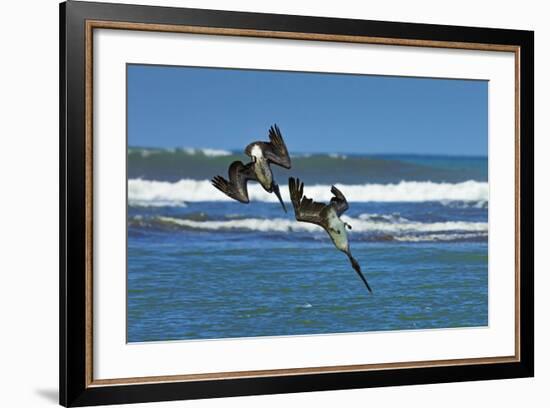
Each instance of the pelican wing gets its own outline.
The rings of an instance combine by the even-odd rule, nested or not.
[[[270,127],[269,131],[269,135],[270,143],[262,143],[262,147],[263,153],[267,160],[274,164],[281,166],[287,169],[291,169],[291,160],[285,143],[281,134],[280,130],[276,124]]]
[[[229,177],[229,181],[220,176],[214,177],[211,181],[214,186],[228,196],[238,201],[245,203],[249,202],[247,187],[248,180],[256,180],[252,162],[245,165],[240,161],[235,161],[230,166],[228,171]]]
[[[345,197],[341,191],[334,186],[332,186],[331,191],[334,196],[334,197],[331,198],[330,203],[334,208],[335,209],[338,216],[341,216],[349,207],[348,203]]]
[[[289,180],[289,188],[291,200],[295,211],[295,216],[298,221],[306,222],[316,224],[325,227],[321,212],[327,207],[325,204],[316,202],[304,196],[303,193],[304,184],[298,179],[291,178]]]

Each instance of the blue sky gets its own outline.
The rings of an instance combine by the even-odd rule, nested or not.
[[[329,152],[375,154],[388,153],[411,154],[487,155],[488,131],[488,82],[480,81],[308,73],[137,65],[128,65],[128,142],[130,146],[157,147],[203,147],[241,151],[250,141],[267,139],[267,130],[271,124],[278,123],[290,152]]]

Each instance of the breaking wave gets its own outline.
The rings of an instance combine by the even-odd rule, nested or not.
[[[203,221],[163,216],[155,217],[159,222],[169,223],[190,229],[215,230],[249,230],[265,232],[303,232],[320,231],[320,227],[313,224],[298,222],[294,220],[279,218],[270,219],[252,218],[221,220],[207,220]],[[451,221],[427,223],[404,220],[400,222],[383,222],[370,220],[361,215],[357,218],[349,217],[344,215],[340,218],[353,227],[352,232],[370,232],[374,231],[392,233],[431,232],[447,232],[452,231],[475,232],[488,232],[488,224],[484,222]]]
[[[482,208],[488,200],[488,183],[472,180],[456,183],[437,183],[429,181],[402,181],[398,183],[382,184],[336,184],[350,202],[415,202],[438,201],[445,203],[468,202],[475,206]],[[186,202],[232,201],[229,197],[214,188],[208,180],[182,179],[176,182],[135,179],[129,179],[128,184],[128,197],[130,205],[141,206],[184,206]],[[318,184],[304,187],[304,194],[316,201],[327,202],[331,199],[330,185]],[[276,196],[265,192],[259,184],[250,183],[248,187],[250,201],[277,202]],[[281,193],[285,201],[290,202],[288,189],[281,185]]]
[[[352,226],[351,234],[358,235],[360,240],[414,242],[486,240],[488,235],[488,224],[484,222],[451,221],[443,222],[416,222],[397,216],[389,216],[385,219],[375,215],[363,214],[356,218],[343,215],[341,219]],[[225,219],[219,220],[181,218],[164,216],[145,217],[137,216],[129,220],[130,226],[145,228],[149,227],[187,230],[208,231],[216,231],[278,233],[324,233],[320,226],[296,221],[292,219],[276,218],[272,219],[260,218]]]

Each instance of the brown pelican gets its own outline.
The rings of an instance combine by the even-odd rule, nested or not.
[[[240,161],[236,161],[231,164],[228,171],[229,181],[220,176],[214,177],[211,181],[214,186],[228,196],[243,203],[249,203],[247,183],[250,180],[258,181],[266,191],[270,193],[274,192],[278,198],[285,212],[287,211],[284,203],[281,197],[279,187],[275,181],[270,167],[270,163],[289,169],[291,168],[291,161],[285,144],[278,126],[276,124],[269,129],[269,142],[256,141],[249,144],[245,149],[244,153],[253,160],[247,164],[244,164]]]
[[[289,188],[291,200],[294,208],[296,220],[303,222],[312,223],[323,227],[327,232],[336,248],[345,253],[348,257],[353,267],[370,292],[372,291],[366,279],[362,273],[360,266],[351,254],[347,234],[346,227],[352,229],[350,225],[342,221],[340,217],[349,207],[345,196],[333,185],[331,191],[334,196],[328,205],[316,202],[308,198],[303,195],[304,184],[298,179],[291,178],[289,180]]]

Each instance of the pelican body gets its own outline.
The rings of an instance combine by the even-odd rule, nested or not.
[[[346,198],[335,186],[332,186],[331,191],[334,195],[331,199],[329,204],[318,203],[308,198],[303,195],[304,184],[298,179],[289,178],[289,188],[291,200],[294,208],[296,220],[302,222],[312,223],[323,227],[327,232],[336,248],[346,254],[350,261],[354,269],[369,291],[373,292],[361,270],[360,266],[351,253],[346,228],[352,229],[350,225],[341,220],[340,216],[349,208]]]
[[[342,221],[338,216],[335,209],[331,206],[327,206],[326,214],[325,216],[327,220],[328,226],[328,232],[331,239],[336,248],[343,252],[348,253],[349,251],[349,245],[346,228],[347,224]]]
[[[218,175],[212,179],[212,185],[230,197],[243,203],[249,203],[247,183],[250,180],[258,181],[267,193],[275,193],[285,212],[287,212],[285,205],[280,194],[280,190],[278,185],[274,179],[270,164],[274,164],[289,169],[291,168],[291,161],[285,144],[278,126],[276,124],[269,129],[269,142],[256,141],[251,143],[245,148],[244,153],[251,158],[252,161],[245,165],[240,161],[236,161],[231,164],[229,168],[229,181]]]
[[[257,144],[249,144],[245,150],[245,154],[247,154],[252,160],[254,164],[253,166],[253,170],[258,182],[259,182],[266,191],[271,192],[274,180],[271,168],[270,168],[268,160],[264,156],[261,147]]]

